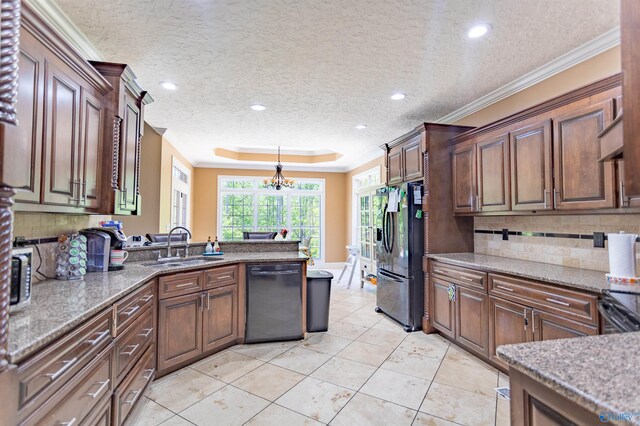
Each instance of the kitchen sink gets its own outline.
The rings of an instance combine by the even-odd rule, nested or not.
[[[219,258],[197,259],[176,259],[158,260],[147,262],[140,263],[145,266],[162,266],[171,267],[190,266],[194,266],[206,264],[212,262],[218,261],[224,259],[217,257]]]

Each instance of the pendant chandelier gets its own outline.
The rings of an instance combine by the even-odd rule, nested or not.
[[[276,173],[271,180],[265,179],[264,183],[266,188],[271,189],[275,188],[276,190],[280,190],[284,187],[285,188],[293,188],[295,183],[293,179],[287,179],[283,176],[282,171],[283,168],[280,162],[280,148],[278,145],[278,161],[275,167]]]

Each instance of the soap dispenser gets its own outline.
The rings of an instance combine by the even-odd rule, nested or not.
[[[205,254],[209,254],[213,253],[213,248],[210,236],[209,235],[205,250]]]
[[[217,236],[216,235],[215,240],[213,246],[213,251],[216,253],[220,253],[220,247],[219,245]]]

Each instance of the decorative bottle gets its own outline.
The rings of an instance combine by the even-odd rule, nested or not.
[[[215,253],[219,253],[221,250],[219,245],[217,236],[216,235],[215,240],[213,246],[213,250]]]
[[[205,252],[206,254],[210,254],[213,253],[213,248],[210,236],[209,235],[208,240],[206,245]]]

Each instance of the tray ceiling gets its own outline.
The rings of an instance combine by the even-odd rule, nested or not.
[[[238,161],[214,156],[215,148],[237,150],[248,147],[318,150],[324,149],[343,154],[338,160],[314,164],[313,169],[344,170],[379,155],[378,146],[407,132],[421,122],[436,120],[616,27],[619,21],[619,2],[615,0],[451,0],[415,0],[287,1],[123,0],[101,1],[55,0],[62,10],[108,61],[129,63],[140,83],[156,100],[146,109],[145,118],[151,125],[169,129],[172,143],[197,165],[220,165]],[[465,33],[475,23],[489,23],[493,27],[485,37],[471,40]],[[172,92],[159,86],[161,81],[174,82],[179,88]],[[389,98],[395,92],[407,93],[406,99],[395,101]],[[258,103],[267,107],[264,111],[252,111],[249,106]],[[364,130],[355,129],[357,124],[367,124]]]

